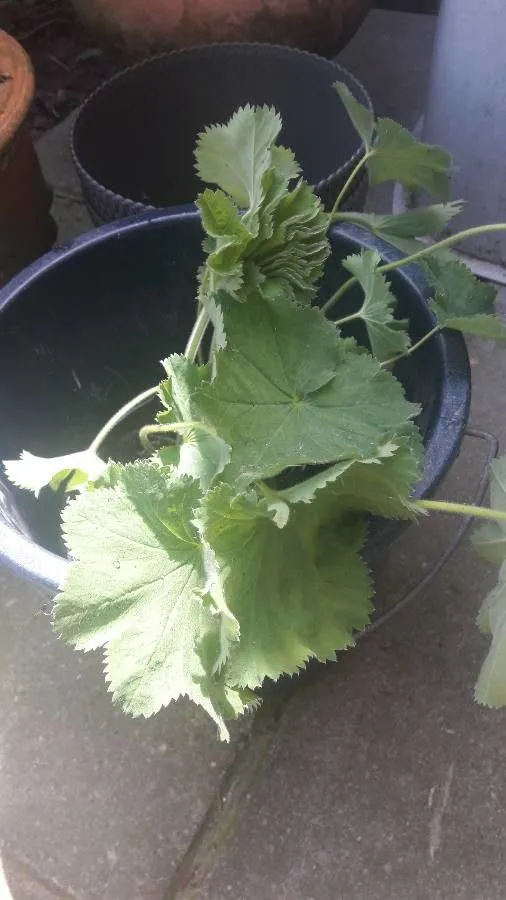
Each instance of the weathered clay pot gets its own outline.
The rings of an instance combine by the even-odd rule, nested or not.
[[[362,22],[371,5],[372,0],[72,0],[81,16],[98,31],[118,38],[131,49],[148,49],[153,50],[220,42],[261,42],[286,44],[326,55],[335,55],[348,42]]]
[[[18,271],[50,248],[56,237],[56,225],[49,213],[52,200],[52,192],[44,180],[31,138],[25,123],[26,118],[34,93],[34,79],[30,60],[20,46],[5,31],[0,31],[0,284],[4,283]]]

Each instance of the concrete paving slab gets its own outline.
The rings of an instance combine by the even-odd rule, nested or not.
[[[493,583],[494,570],[480,561],[467,542],[418,601],[312,681],[304,681],[285,714],[284,724],[237,824],[215,853],[215,869],[202,880],[195,879],[184,900],[319,900],[503,900],[506,889],[504,838],[506,831],[506,711],[489,711],[475,705],[471,691],[488,643],[479,635],[474,620],[482,598]],[[448,516],[409,530],[379,582],[380,602],[386,607],[404,584],[423,572],[452,535],[454,523]],[[506,367],[503,349],[475,341],[471,343],[475,388],[472,421],[495,431],[506,447],[506,399],[503,389]],[[478,446],[468,446],[444,494],[461,497],[475,482],[479,469]]]
[[[234,757],[234,741],[229,746],[218,743],[214,725],[191,704],[182,702],[151,720],[132,720],[113,707],[103,681],[99,656],[77,654],[53,636],[41,593],[3,572],[0,576],[2,611],[0,702],[3,713],[0,734],[0,819],[1,853],[10,853],[48,882],[62,887],[79,900],[159,900],[180,857],[191,840],[219,786],[223,771]],[[17,878],[7,858],[4,862],[6,880]]]
[[[215,727],[189,703],[180,703],[149,722],[129,719],[113,707],[105,689],[98,656],[80,656],[54,638],[47,615],[47,596],[2,570],[0,574],[0,594],[3,616],[0,640],[2,726],[0,730],[0,853],[5,881],[15,900],[71,900],[159,900],[163,897],[170,878],[217,794],[222,779],[252,722],[246,719],[234,732],[231,745],[218,744]],[[45,176],[55,189],[53,214],[59,225],[58,243],[64,243],[92,227],[72,164],[67,143],[73,116],[42,139],[37,148]]]
[[[302,679],[256,786],[243,803],[243,813],[215,843],[214,868],[195,867],[195,877],[181,897],[187,900],[378,900],[501,900],[506,894],[506,862],[503,851],[506,828],[506,784],[504,780],[506,713],[489,711],[474,704],[471,691],[488,643],[478,633],[474,621],[481,599],[494,582],[495,570],[480,561],[467,542],[415,604],[315,678]],[[374,12],[339,59],[370,88],[377,111],[413,125],[422,113],[434,25],[433,19]],[[378,604],[385,610],[407,585],[422,577],[456,531],[451,517],[442,517],[409,531],[389,557],[378,582]],[[472,340],[469,344],[474,390],[472,424],[496,432],[506,448],[506,358],[500,346]],[[483,463],[483,447],[469,440],[443,491],[454,499],[468,499]],[[381,190],[368,208],[389,211],[390,193]],[[499,307],[505,310],[504,292]]]
[[[68,118],[42,137],[37,144],[37,152],[46,179],[53,189],[54,195],[52,214],[58,226],[57,244],[61,245],[94,227],[84,202],[78,177],[72,161],[69,144],[70,132],[77,113],[72,113]]]
[[[473,707],[470,672],[475,672],[484,646],[473,628],[473,613],[481,585],[481,570],[466,566],[467,551],[462,551],[437,585],[431,599],[367,642],[316,686],[301,692],[289,713],[288,722],[243,813],[243,818],[208,882],[183,896],[197,900],[312,900],[498,900],[505,897],[506,868],[503,850],[506,816],[504,776],[506,717]],[[472,590],[474,602],[464,602]]]
[[[75,896],[52,881],[42,880],[25,864],[3,850],[0,868],[0,897],[4,900],[75,900]]]
[[[52,214],[58,225],[57,245],[61,246],[67,242],[90,230],[94,227],[93,223],[84,202],[65,196],[60,195],[56,195],[53,202],[52,210]]]
[[[471,685],[485,647],[472,621],[490,571],[465,548],[414,607],[315,678],[303,680],[282,722],[283,727],[258,780],[230,820],[225,813],[205,845],[212,848],[191,887],[170,893],[171,897],[205,900],[426,900],[494,900],[505,896],[506,866],[502,859],[506,801],[503,779],[506,714],[485,712],[472,704]],[[0,729],[0,846],[5,875],[14,900],[161,900],[171,877],[198,829],[235,751],[217,744],[212,726],[184,703],[150,722],[135,722],[114,711],[105,692],[96,657],[81,657],[54,639],[41,609],[43,595],[1,572],[0,588],[5,620],[0,646],[3,723]],[[370,89],[378,111],[414,125],[422,109],[434,24],[430,18],[374,11],[340,58]],[[68,122],[42,140],[39,149],[46,174],[57,190],[55,209],[63,242],[89,226],[67,150]],[[397,548],[396,562],[383,573],[379,589],[384,607],[434,558],[456,526],[444,517],[433,526],[411,531]],[[471,346],[476,381],[473,422],[504,434],[504,359],[498,349],[475,342]],[[463,456],[449,486],[463,497],[477,478],[482,451],[473,444]],[[380,203],[388,209],[389,193],[380,194]]]
[[[70,134],[77,114],[76,110],[70,116],[41,138],[37,144],[37,152],[46,178],[56,192],[62,193],[77,199],[81,199],[81,191],[78,176],[72,161],[69,146]]]

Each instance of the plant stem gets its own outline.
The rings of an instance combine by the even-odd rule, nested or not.
[[[338,209],[355,178],[372,155],[373,151],[369,151],[361,158],[349,176],[334,202],[333,206],[330,213],[331,218],[335,215]]]
[[[367,220],[367,214],[356,212],[336,212],[332,218],[332,222],[343,222],[358,225],[371,231],[372,229]]]
[[[506,223],[493,223],[493,224],[471,227],[448,237],[434,244],[430,244],[418,251],[402,259],[385,264],[379,267],[377,271],[383,273],[391,271],[402,266],[410,264],[431,254],[468,238],[488,233],[493,233],[499,231],[506,231]]]
[[[333,323],[338,327],[360,318],[362,313],[362,307],[359,311],[337,320]]]
[[[418,341],[410,347],[403,353],[389,359],[380,363],[380,366],[384,368],[395,363],[399,360],[407,357],[411,355],[427,342],[430,338],[441,330],[442,326],[440,325],[436,325],[429,331]]]
[[[184,354],[185,358],[190,362],[194,362],[206,330],[210,321],[209,315],[206,308],[202,307],[198,315],[188,341],[186,347]]]
[[[155,449],[150,440],[150,435],[161,434],[183,434],[189,430],[199,430],[209,434],[214,434],[213,431],[202,423],[197,421],[184,421],[165,424],[149,424],[141,428],[139,432],[139,436],[142,446],[150,452]]]
[[[96,453],[110,433],[126,418],[144,405],[158,393],[158,384],[137,395],[120,408],[102,427],[90,445],[89,449]],[[206,309],[202,308],[199,313],[187,343],[184,355],[190,362],[194,361],[199,349],[202,340],[209,323],[209,316]]]
[[[376,271],[380,273],[386,273],[396,269],[415,262],[440,250],[453,245],[461,241],[481,234],[492,233],[499,231],[506,231],[506,223],[496,223],[487,225],[472,227],[450,236],[434,244],[429,244],[418,251],[410,255],[378,267]],[[358,280],[356,276],[352,276],[323,304],[321,308],[324,313],[327,313]]]
[[[150,388],[134,397],[118,410],[105,424],[100,430],[90,445],[89,449],[96,452],[116,426],[120,424],[124,419],[136,411],[144,405],[158,393],[158,386],[154,386]]]
[[[321,307],[322,312],[326,314],[339,300],[347,291],[350,287],[354,285],[358,280],[356,276],[352,276],[329,298],[327,300]]]
[[[468,504],[461,504],[453,502],[426,500],[421,500],[414,503],[417,507],[424,510],[468,516],[490,520],[501,521],[506,521],[506,511],[497,510],[489,508],[475,506]]]

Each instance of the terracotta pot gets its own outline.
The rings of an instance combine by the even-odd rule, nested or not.
[[[4,31],[0,31],[0,284],[4,283],[19,270],[49,249],[56,238],[56,225],[49,213],[52,200],[52,192],[44,180],[31,138],[26,125],[26,117],[34,94],[34,79],[30,60],[18,43]]]
[[[362,22],[371,5],[372,0],[72,0],[80,15],[98,31],[120,39],[129,49],[155,50],[219,42],[263,42],[285,44],[325,55],[334,55],[345,46]]]

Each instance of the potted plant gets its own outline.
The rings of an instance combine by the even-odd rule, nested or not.
[[[292,152],[276,144],[282,122],[268,107],[244,107],[225,125],[209,127],[199,138],[195,157],[201,179],[209,185],[197,198],[200,220],[191,212],[116,227],[116,237],[133,234],[138,241],[120,247],[119,256],[129,280],[136,277],[145,289],[133,306],[122,302],[121,265],[111,307],[110,283],[95,305],[75,304],[65,291],[65,274],[81,256],[83,282],[94,266],[104,279],[112,246],[99,231],[83,245],[98,247],[98,257],[71,248],[47,260],[4,292],[0,310],[7,361],[17,359],[20,374],[3,389],[9,448],[35,435],[38,455],[26,452],[4,464],[11,483],[45,499],[18,507],[48,544],[48,504],[54,501],[55,542],[58,501],[64,495],[61,531],[69,559],[49,553],[11,527],[2,529],[3,557],[50,581],[60,581],[52,617],[57,633],[81,650],[105,647],[105,676],[115,700],[133,715],[150,715],[184,694],[204,708],[227,738],[226,721],[258,703],[262,682],[299,671],[312,656],[324,662],[352,643],[354,633],[367,625],[372,611],[370,575],[362,557],[372,517],[409,522],[438,509],[488,520],[475,537],[479,551],[499,561],[505,556],[505,460],[493,463],[491,509],[435,501],[429,497],[457,452],[468,411],[468,380],[461,331],[504,340],[506,328],[494,312],[494,291],[447,254],[455,235],[428,247],[418,238],[442,230],[461,205],[446,202],[452,161],[443,150],[418,142],[394,121],[375,118],[339,83],[337,89],[366,148],[357,170],[367,165],[372,183],[394,179],[426,190],[443,201],[398,217],[339,212],[345,186],[328,214],[300,176]],[[477,699],[492,706],[505,702],[506,682],[502,672],[504,592],[501,579],[483,606],[479,624],[494,637],[477,686]],[[162,381],[137,393],[96,430],[88,412],[92,403],[110,407],[110,397],[92,373],[109,370],[109,384],[120,382],[123,395],[151,375],[168,331],[187,332],[183,347],[177,339],[165,361]],[[205,233],[196,303],[191,305],[185,256],[195,259],[200,223]],[[166,275],[165,293],[158,297],[158,328],[151,329],[151,274],[161,259]],[[149,244],[161,221],[172,236],[172,253]],[[55,432],[71,453],[50,458],[41,451],[54,446]],[[426,303],[418,272],[409,265],[422,264],[433,291]],[[51,297],[41,298],[46,274],[55,276]],[[388,250],[377,235],[388,236],[403,252]],[[108,458],[106,442],[118,435],[114,460]],[[448,442],[431,443],[437,430]],[[145,408],[154,400],[154,417]]]
[[[321,0],[316,4],[310,0],[246,0],[229,0],[219,3],[214,0],[202,0],[184,5],[178,0],[79,0],[73,0],[75,7],[89,25],[102,34],[119,40],[134,52],[200,44],[228,41],[268,41],[296,46],[326,55],[335,56],[349,41],[364,19],[371,5],[371,0]]]

